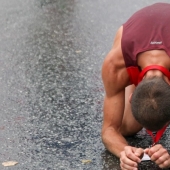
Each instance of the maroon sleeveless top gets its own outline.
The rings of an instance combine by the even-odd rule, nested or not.
[[[142,52],[144,52],[150,50],[161,50],[159,49],[165,50],[168,55],[170,56],[170,4],[166,3],[157,3],[150,6],[148,6],[138,11],[130,17],[128,21],[127,22],[123,24],[123,30],[121,43],[123,56],[124,58],[126,67],[132,83],[136,85],[137,85],[138,81],[139,72],[137,64],[137,55]]]

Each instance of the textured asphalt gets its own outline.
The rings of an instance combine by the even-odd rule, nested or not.
[[[106,0],[6,0],[0,0],[0,118],[0,169],[6,170],[119,170],[119,160],[107,151],[105,149],[101,141],[100,133],[102,122],[102,107],[104,91],[101,79],[101,68],[104,58],[112,46],[114,36],[118,28],[136,11],[141,8],[160,1],[152,0],[141,0],[139,1],[133,0],[126,1]],[[151,139],[143,129],[140,133],[133,137],[127,138],[130,144],[145,148],[151,144]],[[139,170],[160,170],[153,162],[147,162],[139,165]],[[164,135],[160,142],[169,150],[170,138],[168,129]],[[4,161],[18,161],[17,166],[7,167],[1,165]],[[85,159],[89,163],[82,163]],[[170,2],[168,0],[160,2]]]

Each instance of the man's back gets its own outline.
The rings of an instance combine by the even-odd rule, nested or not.
[[[123,26],[122,41],[121,40],[122,51],[124,58],[126,66],[127,67],[133,66],[137,66],[137,55],[140,53],[150,50],[165,50],[168,55],[170,56],[170,42],[169,44],[170,36],[169,32],[170,28],[170,4],[162,3],[156,3],[156,4],[146,7],[140,10],[134,14],[130,18]]]

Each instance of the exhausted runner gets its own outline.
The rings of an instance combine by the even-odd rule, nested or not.
[[[120,27],[116,34],[113,46],[111,50],[105,58],[102,69],[102,77],[105,89],[104,110],[104,114],[102,130],[102,139],[105,146],[110,152],[120,158],[120,165],[122,170],[132,170],[137,169],[139,163],[144,153],[148,154],[151,160],[155,162],[160,168],[165,168],[170,167],[170,156],[167,150],[160,144],[156,144],[159,140],[166,129],[170,121],[170,39],[170,4],[164,3],[157,3],[144,8],[138,11],[129,18],[129,20]],[[147,129],[148,133],[153,137],[153,146],[144,150],[141,148],[136,148],[128,145],[125,136],[133,135],[140,131],[143,127]],[[152,131],[157,132],[156,136],[153,135]]]

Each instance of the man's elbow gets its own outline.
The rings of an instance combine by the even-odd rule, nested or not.
[[[107,145],[109,138],[110,140],[111,134],[114,129],[110,127],[106,128],[105,129],[103,128],[102,127],[101,134],[101,138],[104,145],[106,146],[106,143]]]
[[[106,148],[106,145],[107,141],[106,143],[107,139],[106,134],[104,130],[102,130],[101,133],[101,138],[102,142]]]

